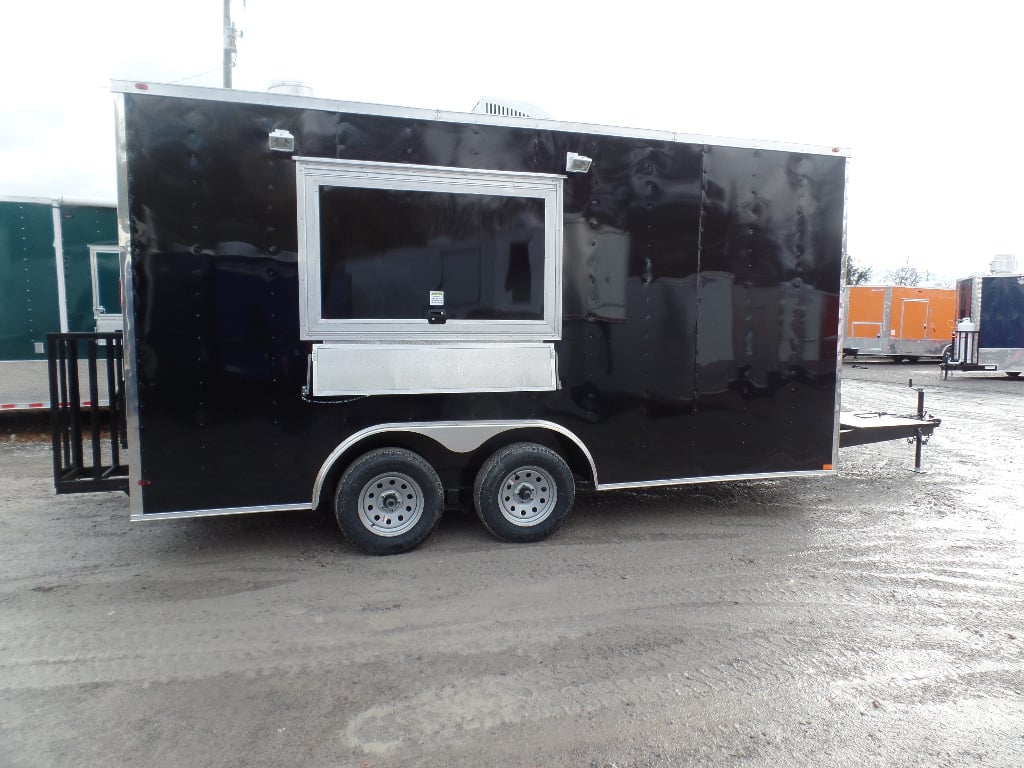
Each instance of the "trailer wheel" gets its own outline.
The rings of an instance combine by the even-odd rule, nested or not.
[[[334,501],[335,517],[342,532],[353,546],[365,553],[375,555],[395,554],[411,550],[428,538],[440,520],[443,510],[443,489],[439,477],[429,463],[417,454],[401,448],[381,448],[362,455],[347,468],[339,482]]]
[[[514,443],[498,450],[481,467],[474,484],[474,498],[478,516],[487,530],[500,540],[521,543],[539,541],[551,535],[563,524],[573,505],[575,488],[572,473],[563,458],[553,451],[537,443]]]

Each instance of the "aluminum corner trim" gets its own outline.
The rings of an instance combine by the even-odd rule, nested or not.
[[[578,134],[599,133],[614,136],[695,144],[711,144],[720,146],[846,157],[851,155],[851,148],[777,141],[714,136],[667,130],[633,128],[620,126],[548,119],[502,116],[329,99],[316,97],[188,85],[154,83],[112,79],[111,92],[139,96],[157,96],[323,110],[337,112],[474,124],[515,126],[529,129],[558,131]]]
[[[133,522],[156,520],[181,519],[222,516],[270,512],[310,511],[312,507],[308,504],[300,503],[298,504],[285,504],[241,507],[205,509],[143,514],[132,513],[130,519]]]
[[[142,477],[140,410],[138,391],[136,324],[129,210],[125,102],[123,94],[115,94],[116,161],[117,181],[117,226],[120,255],[120,268],[123,297],[123,347],[124,361],[126,437],[128,445],[127,456],[129,471],[129,505],[131,519],[142,519],[144,502],[143,498],[144,490],[140,484]]]
[[[797,477],[824,477],[838,474],[834,468],[830,470],[807,470],[784,472],[757,473],[699,477],[603,484],[596,485],[598,491],[633,489],[701,484],[716,482],[723,482],[778,479]]]
[[[63,239],[61,209],[60,203],[54,201],[52,209],[53,233],[54,237],[53,244],[55,256],[55,262],[58,298],[58,307],[60,331],[65,334],[69,331],[67,297],[65,263],[63,247]]]

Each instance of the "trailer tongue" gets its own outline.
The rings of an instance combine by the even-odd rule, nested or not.
[[[840,419],[840,448],[899,439],[914,439],[930,436],[941,423],[940,419],[931,417],[917,418],[896,416],[884,413],[842,413]]]

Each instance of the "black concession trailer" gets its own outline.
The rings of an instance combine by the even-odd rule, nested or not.
[[[839,385],[846,153],[839,149],[715,140],[666,132],[598,127],[522,117],[398,108],[291,96],[118,81],[119,222],[125,295],[123,431],[117,425],[89,468],[75,454],[76,415],[55,415],[55,468],[60,492],[104,478],[128,490],[133,521],[328,507],[354,546],[376,554],[406,551],[429,537],[446,505],[473,506],[486,527],[503,541],[539,541],[563,523],[578,487],[602,490],[740,479],[827,475],[835,471],[842,435],[869,432],[840,426]],[[884,438],[930,432],[937,421],[889,422]]]

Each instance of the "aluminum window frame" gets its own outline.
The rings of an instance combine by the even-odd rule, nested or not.
[[[300,337],[307,341],[465,341],[552,341],[561,339],[562,306],[563,175],[304,157],[295,157],[298,228],[298,265],[300,300]],[[544,206],[544,241],[543,313],[541,320],[476,319],[449,319],[445,324],[429,324],[426,319],[340,319],[323,317],[320,246],[320,191],[324,186],[457,194],[469,194],[542,199]]]
[[[90,268],[94,319],[98,320],[103,319],[107,320],[122,319],[123,311],[111,312],[101,303],[99,281],[99,269],[98,260],[99,254],[112,254],[117,256],[119,266],[121,261],[121,248],[117,245],[88,245],[90,257]]]

